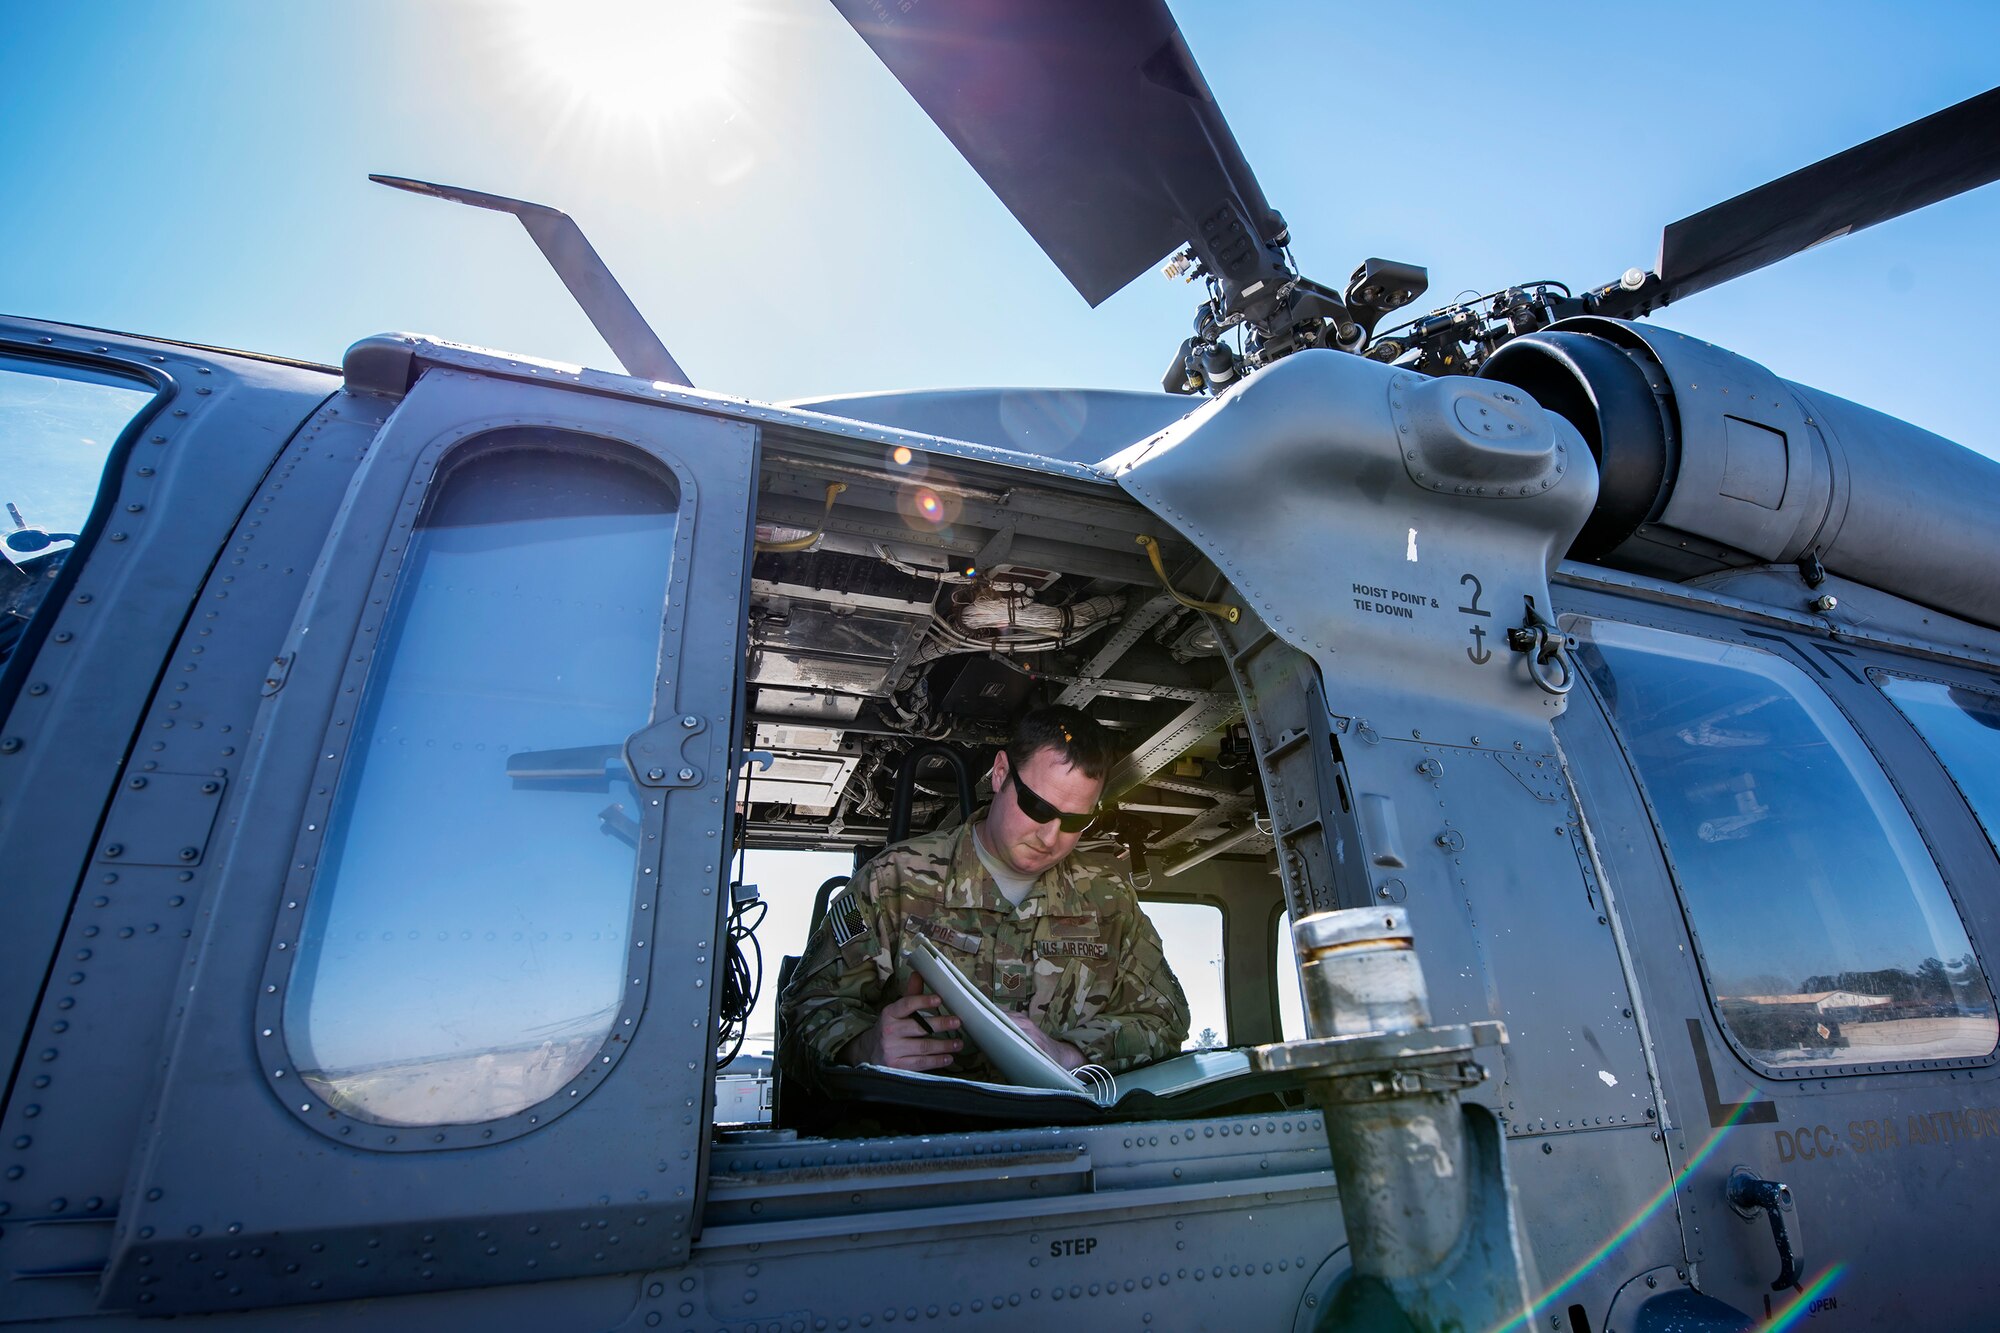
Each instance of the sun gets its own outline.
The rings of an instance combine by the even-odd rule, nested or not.
[[[514,0],[509,18],[509,42],[523,68],[557,94],[609,121],[661,121],[684,116],[729,93],[739,5],[723,0]]]

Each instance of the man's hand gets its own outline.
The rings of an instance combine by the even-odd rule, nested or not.
[[[1058,1040],[1045,1033],[1025,1013],[1011,1012],[1007,1015],[1039,1049],[1066,1070],[1073,1071],[1088,1062],[1087,1058],[1076,1047]]]
[[[942,999],[925,991],[923,979],[913,972],[901,997],[884,1006],[873,1028],[854,1037],[841,1051],[840,1060],[848,1064],[874,1064],[902,1070],[925,1071],[945,1068],[963,1045],[963,1040],[937,1035],[959,1029],[962,1021],[953,1016],[917,1017],[920,1011],[941,1009]]]

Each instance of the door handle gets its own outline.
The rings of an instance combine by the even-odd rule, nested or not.
[[[1732,1171],[1727,1182],[1727,1198],[1732,1207],[1748,1218],[1761,1209],[1768,1217],[1781,1265],[1780,1275],[1771,1285],[1772,1291],[1782,1291],[1798,1286],[1803,1265],[1803,1254],[1795,1245],[1786,1219],[1794,1210],[1794,1201],[1788,1186],[1780,1182],[1763,1179],[1740,1165]]]

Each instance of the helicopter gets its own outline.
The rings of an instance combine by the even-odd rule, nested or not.
[[[962,87],[951,50],[1066,126],[1107,125],[1163,89],[1181,164],[1244,206],[1150,253],[1199,281],[1195,336],[1162,350],[1172,394],[943,391],[762,404],[695,389],[564,214],[491,194],[388,181],[519,217],[622,361],[619,375],[400,334],[363,338],[336,368],[31,320],[6,322],[4,370],[41,389],[39,422],[114,428],[103,488],[76,534],[15,525],[0,750],[6,1024],[18,1039],[0,1130],[0,1226],[11,1322],[205,1315],[241,1322],[771,1328],[1102,1320],[1144,1326],[1687,1328],[1982,1321],[1996,1019],[1979,943],[1993,936],[1997,607],[1984,543],[1995,466],[1944,440],[1633,317],[1681,276],[1671,265],[1568,292],[1530,283],[1396,328],[1420,295],[1414,263],[1361,264],[1345,282],[1306,285],[1274,230],[1236,246],[1270,216],[1165,7],[854,5],[842,11],[954,140],[992,131],[926,91]],[[724,1123],[713,1109],[753,901],[728,866],[737,847],[870,850],[965,811],[1006,718],[1034,697],[1086,704],[1126,740],[1109,840],[1156,901],[1215,904],[1224,919],[1229,1037],[1255,1068],[1186,1096],[1125,1103],[864,1075],[851,1090],[928,1128],[887,1134],[801,1132],[781,1090],[771,1121]],[[1872,153],[1863,204],[1778,246],[1822,240],[1957,143],[1947,184],[1999,174],[1991,93]],[[1308,1032],[1281,1039],[1279,929],[1306,977]],[[976,156],[1017,216],[1043,186]],[[1354,958],[1390,978],[1355,1008]]]

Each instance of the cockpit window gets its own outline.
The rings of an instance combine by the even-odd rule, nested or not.
[[[672,483],[652,471],[582,450],[467,445],[437,485],[417,526],[357,718],[285,1004],[285,1038],[298,1072],[331,1108],[388,1125],[439,1125],[503,1119],[552,1095],[598,1056],[619,1011],[635,902],[635,868],[643,805],[621,755],[621,742],[649,722],[679,503]]]
[[[1994,1004],[1954,905],[1908,813],[1852,727],[1800,670],[1768,652],[1681,635],[1601,622],[1582,626],[1581,660],[1626,746],[1662,836],[1717,1012],[1739,1046],[1771,1071],[1986,1057],[1995,1047]]]
[[[108,453],[127,425],[156,395],[152,385],[83,366],[0,355],[0,442],[4,442],[6,469],[0,484],[6,556],[17,563],[74,540],[92,511]]]
[[[1873,671],[1876,683],[1922,736],[1959,789],[1995,848],[2000,851],[2000,695],[1937,681]]]

